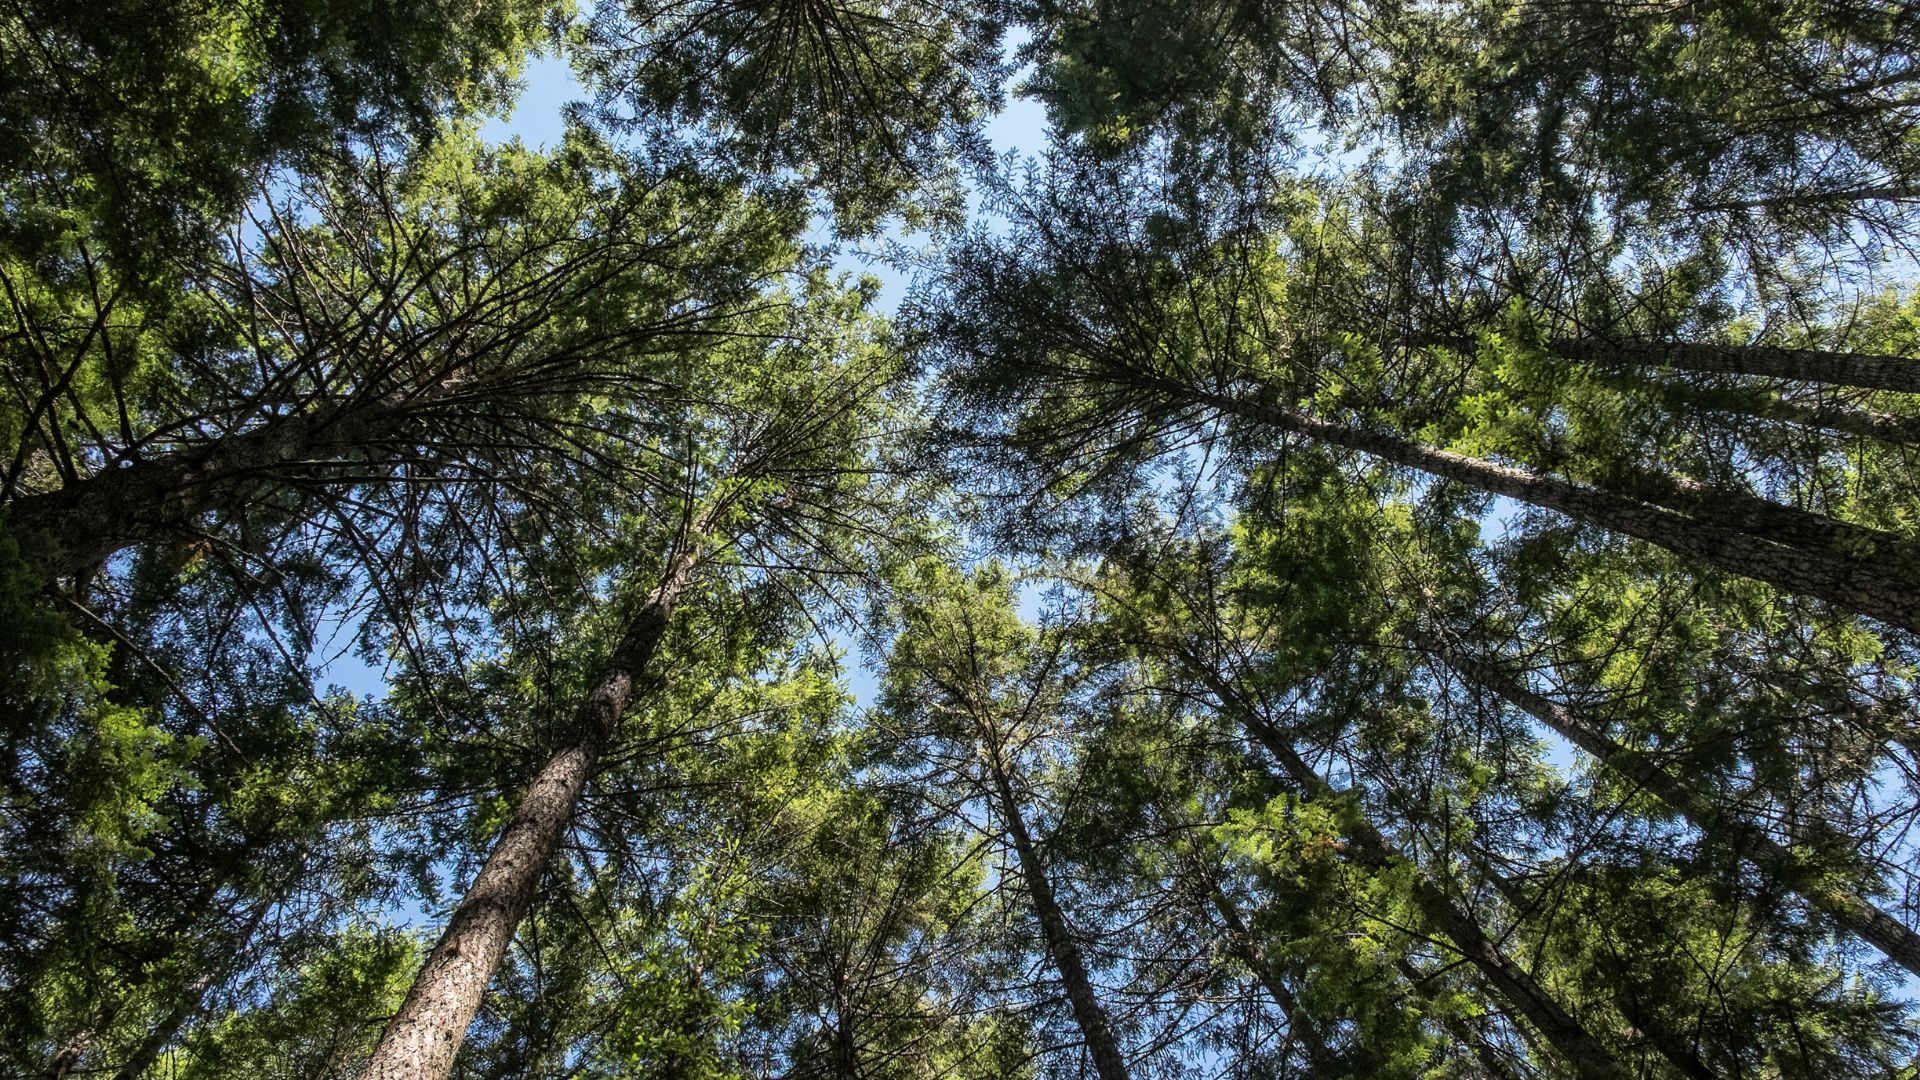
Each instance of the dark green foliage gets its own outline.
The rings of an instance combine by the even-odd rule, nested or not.
[[[0,24],[0,1072],[40,1077],[930,1080],[1914,1078],[1920,814],[1920,307],[1913,281],[1919,20],[1904,1],[880,0],[235,5],[14,3]],[[547,150],[481,138],[537,49],[564,57],[587,91]],[[839,260],[878,238],[916,282],[897,318]],[[1042,105],[1050,127],[1023,163],[988,141],[1007,94]]]
[[[708,141],[724,160],[766,177],[794,175],[824,198],[842,235],[867,235],[898,209],[916,226],[958,213],[957,157],[976,143],[978,123],[999,100],[1001,22],[992,8],[930,0],[631,0],[596,6],[591,20],[573,36],[571,53],[615,127],[657,132],[671,127]]]

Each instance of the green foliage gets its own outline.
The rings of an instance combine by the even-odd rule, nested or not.
[[[48,231],[64,232],[104,246],[117,268],[134,275],[128,290],[151,295],[177,280],[167,264],[175,254],[195,254],[207,231],[224,227],[274,167],[304,167],[338,153],[353,140],[427,139],[448,113],[498,108],[552,8],[544,3],[421,4],[415,5],[296,3],[262,7],[218,2],[177,5],[114,1],[100,4],[29,3],[10,7],[0,28],[0,64],[9,74],[0,90],[0,167],[10,211],[0,246],[40,258]]]
[[[190,1034],[164,1065],[176,1075],[203,1080],[237,1080],[242,1077],[291,1078],[330,1078],[351,1076],[377,1033],[371,1019],[388,1013],[399,1004],[419,955],[419,941],[406,933],[370,927],[347,927],[315,949],[313,960],[296,968],[273,973],[256,1006],[240,1009]]]
[[[898,210],[915,226],[954,219],[960,201],[954,157],[970,142],[973,128],[998,100],[1000,22],[989,9],[919,0],[800,0],[784,3],[726,0],[673,3],[635,0],[596,6],[590,21],[576,28],[569,42],[571,55],[616,127],[691,133],[729,160],[762,175],[792,174],[823,197],[842,236],[867,236]]]
[[[0,13],[0,1066],[21,1076],[359,1077],[454,910],[505,955],[433,1022],[460,1078],[1157,1078],[1913,1077],[1920,752],[1919,300],[1907,275],[1916,167],[1912,4],[1812,3],[745,0],[243,5],[27,2]],[[480,138],[538,47],[559,50],[589,90],[548,152]],[[881,234],[918,277],[902,312],[836,269],[852,241]],[[1042,103],[1051,127],[1029,163],[996,158],[986,136],[1008,91]]]

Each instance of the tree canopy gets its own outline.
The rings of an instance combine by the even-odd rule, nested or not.
[[[0,1065],[20,1077],[215,1080],[1170,1078],[1906,1078],[1920,1066],[1920,14],[1908,0],[1218,0],[492,0],[382,4],[20,0],[0,13]],[[533,71],[571,70],[577,95],[544,147],[495,133]],[[908,283],[899,301],[859,260]]]

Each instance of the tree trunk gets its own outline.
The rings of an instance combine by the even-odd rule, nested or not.
[[[1213,904],[1227,930],[1228,940],[1287,1018],[1290,1033],[1301,1040],[1314,1075],[1334,1075],[1338,1060],[1315,1025],[1300,1012],[1297,1001],[1254,937],[1230,899],[1210,877],[1205,884]],[[1490,1080],[1514,1080],[1513,1070],[1482,1037],[1468,1029],[1458,1016],[1448,1013],[1442,1021],[1449,1035],[1458,1045],[1471,1051]],[[1418,972],[1402,957],[1397,966],[1416,994],[1424,1000],[1431,998]]]
[[[1471,913],[1456,904],[1444,890],[1416,867],[1411,884],[1412,899],[1424,918],[1474,966],[1495,990],[1565,1058],[1575,1074],[1587,1080],[1625,1080],[1630,1074],[1623,1065],[1570,1014],[1565,1011],[1531,975],[1500,951]],[[1276,759],[1292,786],[1317,798],[1330,798],[1337,794],[1329,783],[1307,764],[1281,734],[1244,704],[1224,679],[1196,664],[1196,673],[1260,744]],[[1406,861],[1371,824],[1354,814],[1344,821],[1349,856],[1368,870],[1385,870]]]
[[[1697,1080],[1718,1080],[1717,1076],[1684,1039],[1639,1005],[1639,1001],[1616,996],[1613,1004],[1633,1027],[1644,1043],[1670,1063],[1679,1074]],[[1469,857],[1479,874],[1501,894],[1515,910],[1524,911],[1533,907],[1532,901],[1518,885],[1497,871],[1478,855],[1470,853]]]
[[[124,548],[175,533],[194,518],[262,482],[315,458],[333,458],[382,434],[403,412],[399,406],[370,404],[322,413],[286,416],[200,449],[144,460],[97,474],[52,492],[19,498],[6,505],[7,523],[15,533],[43,533],[53,544],[40,565],[50,577],[77,574],[96,566]]]
[[[1442,1021],[1449,1035],[1457,1044],[1470,1048],[1488,1080],[1520,1080],[1511,1066],[1482,1033],[1472,1030],[1460,1016],[1448,1011]],[[1405,957],[1397,959],[1397,967],[1413,989],[1424,1000],[1432,1001],[1433,992],[1426,988],[1426,979]]]
[[[1610,478],[1600,487],[1620,498],[1634,499],[1687,516],[1693,520],[1762,539],[1802,546],[1811,554],[1842,557],[1855,562],[1873,561],[1906,579],[1920,566],[1920,543],[1904,536],[1776,502],[1741,490],[1711,487],[1690,478],[1640,469],[1627,469]]]
[[[441,1080],[450,1074],[460,1044],[558,846],[596,764],[613,739],[634,690],[656,654],[678,600],[692,578],[698,544],[691,542],[671,560],[666,574],[633,617],[578,710],[568,739],[545,763],[526,790],[491,854],[456,908],[361,1075],[362,1080]]]
[[[1204,868],[1200,868],[1211,902],[1221,919],[1230,945],[1279,1008],[1287,1021],[1289,1034],[1300,1041],[1311,1069],[1317,1074],[1332,1075],[1337,1060],[1316,1025],[1300,1011],[1297,1000],[1244,921],[1231,900]]]
[[[1582,338],[1553,340],[1548,347],[1562,357],[1599,368],[1627,366],[1659,367],[1715,374],[1735,374],[1920,394],[1920,360],[1899,356],[1774,347],[1762,345],[1727,345]]]
[[[1096,995],[1069,926],[1023,818],[996,744],[985,758],[1027,889],[1049,953],[1061,978],[1077,1025],[1088,1047],[1096,1074],[1103,1080],[1130,1080],[1130,1075],[1112,1033],[1110,1023]]]
[[[1699,213],[1732,212],[1760,209],[1781,209],[1801,207],[1828,207],[1863,202],[1893,202],[1910,201],[1920,196],[1920,186],[1905,184],[1889,184],[1823,191],[1803,192],[1700,204],[1688,207],[1689,212]]]
[[[1669,406],[1778,422],[1897,445],[1920,445],[1920,417],[1879,412],[1838,403],[1795,401],[1765,389],[1752,387],[1702,387],[1672,381],[1622,376],[1613,382],[1619,386],[1651,392]]]
[[[1671,509],[1505,465],[1423,445],[1399,437],[1222,395],[1200,394],[1197,399],[1225,413],[1363,453],[1588,522],[1791,592],[1814,597],[1908,630],[1920,631],[1920,588],[1880,568],[1827,552],[1832,533],[1829,525],[1777,529],[1771,537],[1755,535],[1728,524],[1695,518]],[[1745,521],[1737,504],[1725,513],[1729,522]],[[1801,513],[1777,506],[1788,515]]]
[[[1811,880],[1793,853],[1752,823],[1720,811],[1709,798],[1669,774],[1647,755],[1615,742],[1586,716],[1535,692],[1499,668],[1424,634],[1409,634],[1411,643],[1432,653],[1467,680],[1512,703],[1585,752],[1654,795],[1703,834],[1729,840],[1744,858],[1911,972],[1920,976],[1920,935],[1854,891]]]

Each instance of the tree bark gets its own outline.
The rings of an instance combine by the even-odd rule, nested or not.
[[[1580,338],[1553,340],[1548,347],[1562,357],[1599,368],[1627,366],[1656,367],[1715,374],[1733,374],[1920,394],[1920,361],[1900,356],[1789,348],[1761,345],[1730,345]]]
[[[663,579],[637,611],[579,707],[568,738],[544,764],[525,791],[489,857],[449,919],[447,927],[427,957],[398,1012],[387,1025],[360,1080],[442,1080],[450,1074],[458,1050],[496,968],[502,960],[575,811],[589,777],[612,740],[634,690],[655,657],[676,604],[693,576],[698,544],[689,542],[670,562]],[[696,536],[706,528],[704,519],[695,530]]]
[[[1920,543],[1904,536],[1776,502],[1741,490],[1711,487],[1691,478],[1632,468],[1607,479],[1599,488],[1622,498],[1635,499],[1720,528],[1803,548],[1810,554],[1838,557],[1857,562],[1873,561],[1904,577],[1911,577],[1920,564]]]
[[[1752,823],[1720,810],[1711,799],[1669,774],[1647,755],[1615,742],[1585,715],[1537,693],[1502,669],[1423,633],[1409,634],[1410,642],[1434,655],[1466,679],[1518,707],[1602,763],[1654,795],[1701,833],[1729,840],[1744,858],[1912,973],[1920,976],[1920,935],[1851,889],[1812,881],[1793,853]]]
[[[1826,552],[1832,538],[1832,526],[1807,523],[1791,529],[1784,518],[1803,513],[1784,507],[1772,536],[1761,536],[1737,527],[1751,509],[1736,500],[1722,522],[1700,519],[1668,508],[1505,465],[1415,443],[1407,439],[1223,395],[1199,394],[1198,399],[1219,411],[1375,457],[1533,505],[1551,509],[1790,592],[1817,598],[1905,629],[1920,631],[1920,588],[1880,567]]]
[[[1019,807],[996,743],[990,753],[984,756],[1020,867],[1027,891],[1052,960],[1061,977],[1075,1020],[1089,1049],[1094,1069],[1100,1080],[1130,1080],[1130,1075],[1113,1034],[1107,1015],[1098,1000],[1075,941]]]
[[[1439,885],[1416,867],[1411,886],[1411,897],[1424,919],[1444,936],[1496,991],[1561,1054],[1577,1075],[1587,1080],[1625,1080],[1631,1073],[1527,972],[1498,949],[1472,914],[1459,906]],[[1281,734],[1241,702],[1238,694],[1217,674],[1196,665],[1196,673],[1258,743],[1274,757],[1294,788],[1321,799],[1337,795],[1331,785],[1305,762]],[[1368,821],[1351,814],[1344,823],[1349,857],[1370,870],[1388,869],[1406,861]]]
[[[7,523],[15,533],[41,532],[51,541],[52,550],[42,560],[42,570],[50,576],[77,574],[98,565],[124,548],[174,534],[194,518],[268,479],[318,458],[331,459],[384,433],[402,414],[400,406],[371,404],[277,418],[259,427],[199,449],[137,461],[125,467],[107,470],[52,492],[18,498],[6,505]]]

